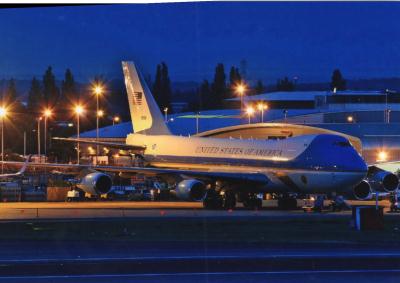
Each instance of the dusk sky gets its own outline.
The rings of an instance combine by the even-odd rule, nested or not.
[[[5,9],[0,9],[0,78],[30,79],[34,74],[41,77],[48,65],[52,65],[56,74],[60,79],[66,68],[71,68],[77,80],[84,81],[102,73],[110,78],[122,78],[120,60],[135,60],[144,73],[154,76],[156,64],[164,60],[169,65],[171,81],[199,81],[212,78],[216,63],[223,62],[227,70],[232,65],[240,66],[240,61],[246,58],[248,79],[260,79],[268,83],[274,83],[277,78],[299,76],[299,82],[329,81],[333,68],[340,68],[346,78],[400,77],[400,3],[344,3],[291,3],[287,2],[271,3],[202,3],[146,4]]]

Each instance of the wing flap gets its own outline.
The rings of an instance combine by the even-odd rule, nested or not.
[[[122,143],[106,142],[99,142],[95,140],[85,140],[73,138],[68,138],[54,137],[53,140],[64,141],[69,142],[73,142],[77,143],[78,142],[82,144],[87,144],[98,145],[113,148],[128,150],[143,150],[147,147],[144,146],[130,145]]]

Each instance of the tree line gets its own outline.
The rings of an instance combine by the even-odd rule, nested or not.
[[[224,64],[218,63],[215,68],[214,78],[211,82],[206,79],[204,79],[197,90],[197,92],[190,95],[197,95],[197,102],[190,106],[188,110],[195,111],[209,109],[219,109],[224,108],[224,101],[230,98],[239,97],[236,88],[239,84],[247,85],[238,67],[232,66],[229,71],[229,77],[226,76]],[[157,65],[154,85],[151,83],[154,96],[161,110],[163,110],[165,107],[170,108],[172,96],[171,85],[170,79],[168,73],[168,68],[165,62]],[[332,72],[331,85],[331,90],[335,89],[339,91],[346,90],[346,81],[342,76],[340,70],[336,69]],[[277,80],[275,89],[270,90],[283,91],[294,91],[296,88],[297,76],[292,81],[287,77]],[[253,86],[246,86],[245,96],[260,94],[265,92],[266,88],[260,79]]]
[[[47,109],[51,110],[52,114],[47,120],[47,129],[48,135],[47,146],[49,155],[53,155],[60,159],[65,161],[69,156],[73,156],[74,150],[74,145],[66,144],[53,143],[50,137],[59,136],[70,136],[76,134],[76,113],[73,112],[76,105],[82,105],[85,110],[81,118],[81,132],[94,128],[96,119],[96,103],[94,103],[94,95],[90,86],[84,86],[77,84],[70,69],[66,69],[63,79],[58,85],[51,65],[45,71],[40,80],[36,76],[32,78],[26,103],[22,101],[17,89],[14,78],[9,80],[5,89],[1,94],[1,106],[5,108],[7,112],[4,122],[4,130],[5,148],[8,153],[15,152],[23,153],[24,134],[26,137],[26,153],[37,153],[38,143],[37,135],[38,127],[40,124],[42,154],[44,146],[44,111]],[[103,97],[99,99],[99,108],[110,115],[107,99]],[[101,118],[101,126],[109,125],[113,122],[107,117]],[[98,76],[93,80],[93,84],[100,82],[104,82],[103,78]]]

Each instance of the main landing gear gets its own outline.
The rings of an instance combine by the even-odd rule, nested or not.
[[[230,191],[226,191],[222,194],[221,194],[214,189],[208,189],[205,197],[203,201],[204,208],[209,209],[232,209],[236,207],[236,196],[234,192]]]
[[[236,208],[237,200],[236,195],[234,191],[229,190],[221,192],[219,192],[213,188],[208,189],[205,197],[203,201],[204,208],[209,209],[224,209],[228,210]],[[262,200],[254,193],[243,193],[239,195],[239,201],[243,203],[244,208],[253,210],[257,209],[257,210],[262,208]]]

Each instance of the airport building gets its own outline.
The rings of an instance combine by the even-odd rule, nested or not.
[[[353,143],[360,141],[359,151],[368,163],[383,161],[400,160],[400,94],[386,91],[344,91],[340,92],[312,91],[276,92],[246,97],[241,111],[239,98],[230,99],[226,101],[226,105],[234,109],[203,111],[199,113],[180,113],[168,116],[168,126],[174,134],[183,135],[229,136],[233,138],[255,138],[260,139],[283,138],[301,133],[308,133],[335,132],[350,136]],[[123,142],[128,134],[132,132],[132,125],[130,121],[100,129],[100,136],[102,140],[107,141]],[[96,137],[96,130],[81,133],[81,138],[92,139]],[[257,106],[260,102],[268,105],[268,109],[258,110]],[[253,107],[254,113],[246,114],[245,107]]]

